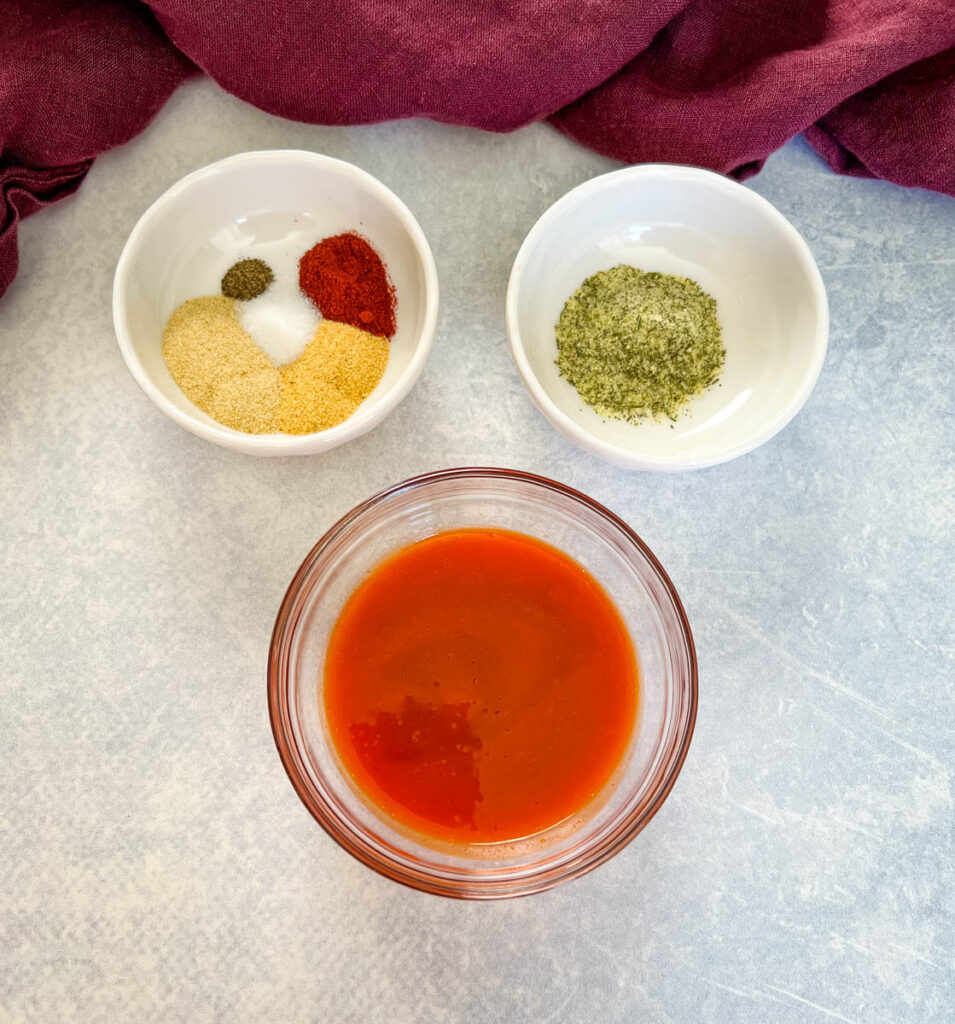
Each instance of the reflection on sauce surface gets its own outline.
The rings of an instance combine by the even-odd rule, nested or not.
[[[524,535],[498,530],[471,529],[447,532],[405,548],[381,563],[354,591],[332,632],[326,656],[324,699],[329,730],[345,767],[367,797],[395,819],[426,835],[456,842],[500,842],[534,834],[581,810],[607,783],[625,753],[634,724],[637,700],[637,670],[632,644],[617,610],[599,585],[581,566],[553,548]]]

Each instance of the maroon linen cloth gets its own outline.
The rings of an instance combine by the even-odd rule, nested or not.
[[[667,161],[701,165],[742,178],[757,171],[770,153],[801,130],[835,170],[955,193],[955,0],[496,0],[149,0],[0,0],[0,295],[17,272],[16,233],[19,218],[76,190],[94,157],[143,130],[179,82],[200,68],[247,102],[284,117],[313,123],[350,124],[416,115],[503,132],[543,117],[583,144],[624,161]]]
[[[0,0],[0,296],[17,272],[17,228],[19,220],[44,205],[71,194],[78,187],[96,155],[129,140],[149,122],[175,88],[194,69],[189,60],[173,48],[145,7],[116,0]]]

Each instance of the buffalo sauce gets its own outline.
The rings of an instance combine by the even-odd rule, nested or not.
[[[634,728],[638,690],[637,665],[632,643],[618,611],[600,585],[583,567],[553,547],[525,535],[496,529],[464,529],[439,534],[400,550],[379,564],[350,597],[332,631],[326,653],[323,692],[328,727],[342,763],[366,798],[398,822],[426,836],[458,843],[492,843],[519,839],[543,831],[582,810],[605,786],[622,760]]]

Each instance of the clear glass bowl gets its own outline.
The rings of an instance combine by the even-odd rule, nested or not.
[[[461,468],[427,474],[396,485],[362,503],[333,526],[309,554],[294,577],[279,610],[271,642],[268,675],[269,707],[274,738],[289,778],[308,810],[335,841],[366,865],[396,881],[424,891],[456,898],[486,899],[528,895],[588,872],[623,848],[650,820],[671,790],[690,745],[697,708],[697,667],[692,635],[678,595],[653,553],[622,520],[588,497],[554,481],[509,469]],[[640,675],[637,723],[625,758],[604,790],[580,814],[546,831],[514,843],[479,845],[449,844],[418,835],[391,819],[362,795],[340,763],[325,722],[321,686],[327,640],[342,608],[354,589],[381,560],[396,550],[437,533],[465,527],[494,527],[526,533],[558,548],[584,566],[606,589],[627,625],[637,653]]]

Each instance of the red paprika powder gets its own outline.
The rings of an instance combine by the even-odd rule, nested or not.
[[[395,293],[382,259],[368,241],[356,233],[349,232],[324,239],[304,254],[299,263],[299,280],[301,289],[312,301],[326,319],[344,323],[376,335],[390,338],[395,332]]]

